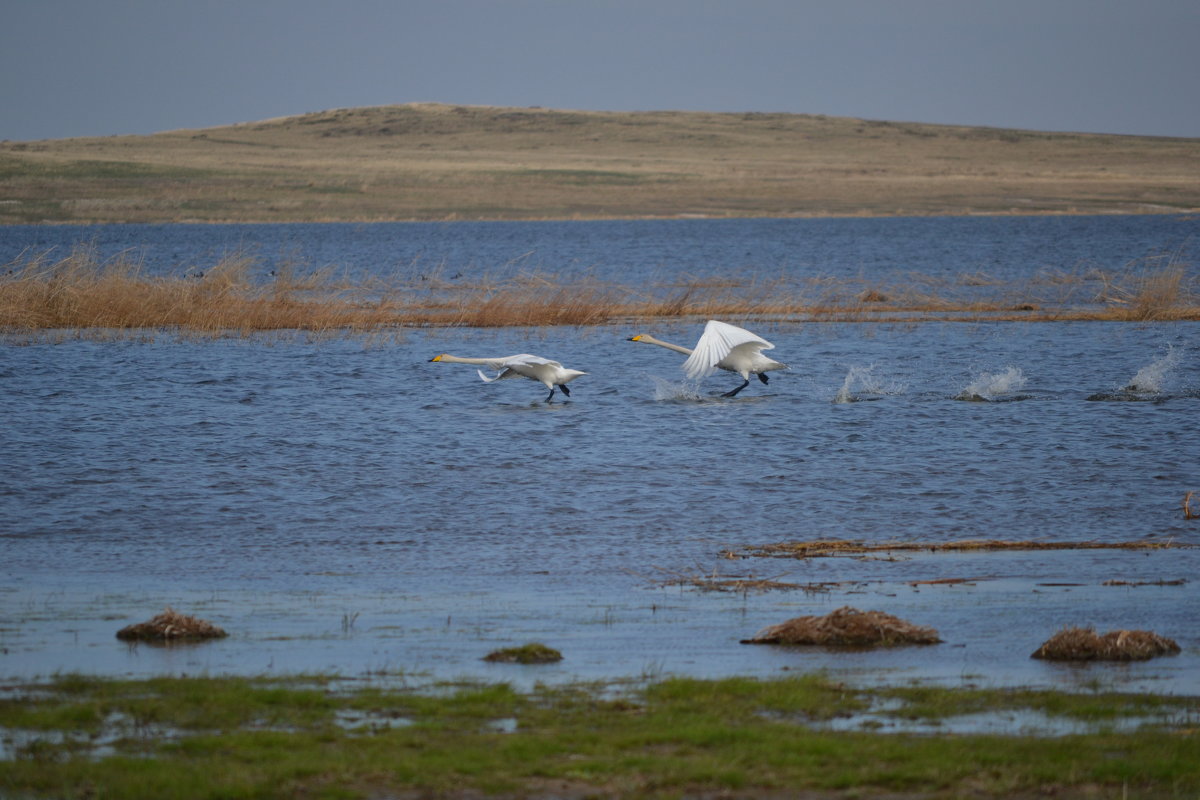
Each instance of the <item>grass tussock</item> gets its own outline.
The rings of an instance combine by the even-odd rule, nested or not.
[[[1015,541],[991,539],[979,539],[948,542],[907,542],[873,543],[851,540],[822,540],[783,542],[746,547],[741,555],[749,556],[795,558],[800,559],[835,557],[860,557],[892,552],[915,553],[1061,550],[1117,549],[1122,550],[1159,550],[1188,546],[1169,540],[1139,540],[1120,542],[1108,542],[1092,541],[1072,542]]]
[[[1135,630],[1114,630],[1101,635],[1091,628],[1071,627],[1057,633],[1035,650],[1031,657],[1037,659],[1069,661],[1090,661],[1094,660],[1121,661],[1147,660],[1159,656],[1179,653],[1181,649],[1175,641],[1149,631]]]
[[[542,643],[533,642],[519,647],[504,648],[493,651],[486,655],[483,660],[491,662],[529,664],[554,663],[563,660],[561,652]]]
[[[192,616],[184,615],[168,607],[149,621],[124,627],[116,633],[116,638],[127,641],[161,641],[196,640],[222,638],[228,635],[224,630],[210,622]]]
[[[881,611],[863,611],[847,606],[823,616],[800,616],[762,629],[750,639],[741,641],[745,644],[776,644],[866,647],[871,646],[889,646],[913,644],[934,644],[942,642],[935,629],[916,625]]]
[[[523,272],[501,279],[420,275],[353,281],[331,269],[307,271],[289,263],[268,272],[251,257],[235,253],[210,266],[189,268],[181,275],[154,275],[127,254],[102,261],[93,248],[82,246],[58,261],[42,253],[11,264],[0,272],[0,332],[31,334],[52,330],[91,332],[171,330],[200,335],[246,335],[261,331],[293,330],[321,334],[376,334],[411,327],[591,326],[640,321],[718,318],[736,320],[876,322],[951,321],[1200,320],[1195,281],[1177,258],[1161,267],[1145,267],[1121,277],[1095,276],[1080,280],[1097,290],[1088,300],[1060,288],[1077,285],[1064,279],[1041,285],[1000,287],[975,275],[956,282],[909,275],[907,284],[863,286],[862,281],[816,277],[759,279],[692,278],[667,284],[620,286],[588,276],[573,278]]]

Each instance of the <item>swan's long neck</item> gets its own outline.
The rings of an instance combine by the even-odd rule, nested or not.
[[[478,365],[486,365],[498,359],[479,358],[459,357],[447,354],[442,354],[432,359],[432,361]]]
[[[693,350],[679,345],[659,340],[649,335],[643,334],[637,337],[635,341],[644,342],[660,346],[688,356],[692,354]]]

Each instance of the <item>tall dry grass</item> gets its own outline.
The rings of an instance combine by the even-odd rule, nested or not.
[[[453,280],[434,276],[353,282],[328,270],[306,272],[287,264],[266,275],[252,257],[240,254],[225,257],[207,269],[194,268],[181,275],[153,276],[128,254],[101,261],[93,248],[80,247],[58,261],[39,254],[9,265],[0,276],[0,331],[11,334],[69,330],[99,337],[105,332],[170,330],[197,335],[243,336],[262,331],[293,330],[325,335],[394,332],[416,326],[593,326],[627,321],[680,318],[767,319],[802,321],[1022,320],[1027,321],[1084,320],[1143,321],[1200,319],[1195,279],[1178,256],[1131,265],[1119,274],[1087,273],[1009,287],[985,276],[971,275],[952,282],[913,274],[886,285],[879,282],[827,278],[722,279],[690,278],[667,285],[620,286],[590,277],[567,280],[552,275],[521,273],[505,279]]]

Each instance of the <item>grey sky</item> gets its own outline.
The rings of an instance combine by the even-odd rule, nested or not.
[[[602,110],[779,111],[1017,128],[1200,137],[1200,1],[1187,0],[434,0],[0,0],[0,138],[17,140],[134,133],[212,126],[334,108],[422,101]]]

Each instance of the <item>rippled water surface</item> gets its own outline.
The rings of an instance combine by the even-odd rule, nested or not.
[[[73,670],[118,674],[368,671],[521,681],[679,673],[709,676],[825,668],[866,681],[910,680],[1200,691],[1197,549],[901,555],[893,559],[726,559],[722,552],[782,540],[825,538],[942,542],[970,538],[1116,543],[1141,538],[1200,545],[1200,521],[1184,519],[1180,500],[1200,485],[1200,326],[1194,323],[768,324],[755,326],[790,368],[728,400],[718,395],[741,381],[722,372],[697,385],[683,381],[678,353],[626,340],[640,331],[690,346],[700,334],[700,321],[592,328],[412,331],[389,343],[276,336],[235,340],[71,341],[0,347],[0,389],[6,421],[0,434],[0,676],[23,677]],[[737,643],[767,624],[844,605],[882,610],[940,630],[942,645],[860,653],[745,646]],[[1064,625],[1150,629],[1178,640],[1182,654],[1142,664],[1064,667],[1028,659],[1035,647]],[[586,371],[566,400],[525,379],[483,384],[470,366],[428,362],[438,352],[472,357],[534,352]],[[230,630],[230,638],[191,647],[126,647],[113,633],[170,605]],[[664,585],[673,578],[716,574],[839,583],[825,592],[727,593]],[[562,664],[536,668],[483,663],[488,650],[538,640],[564,651]]]

